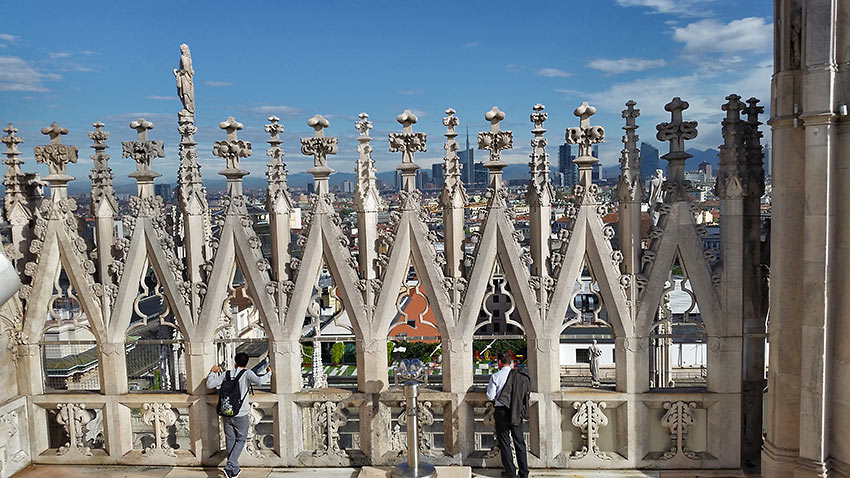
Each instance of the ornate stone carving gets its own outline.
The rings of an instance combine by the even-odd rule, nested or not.
[[[640,157],[637,145],[639,138],[636,133],[637,127],[635,120],[640,114],[640,110],[634,107],[636,102],[629,100],[626,104],[626,109],[622,111],[622,117],[626,120],[626,124],[623,128],[626,134],[621,138],[624,145],[620,159],[621,173],[617,188],[617,196],[621,202],[629,201],[640,202],[644,195],[642,179],[640,173]]]
[[[611,460],[612,458],[608,453],[600,450],[597,443],[600,428],[608,425],[608,419],[603,411],[608,405],[604,402],[595,402],[591,400],[573,402],[573,408],[577,411],[572,418],[573,426],[578,427],[581,431],[584,442],[582,448],[572,453],[570,459],[580,459],[590,454],[601,460]]]
[[[528,204],[536,204],[542,206],[549,206],[554,195],[549,176],[549,164],[548,154],[545,149],[547,144],[544,134],[547,130],[543,126],[548,117],[548,113],[544,112],[544,105],[540,104],[536,104],[533,108],[534,112],[530,116],[530,120],[535,126],[532,132],[535,136],[531,141],[532,151],[529,164],[531,174],[531,178],[528,191],[526,197]]]
[[[501,162],[501,151],[507,149],[512,149],[513,145],[512,131],[501,131],[499,123],[506,118],[505,113],[499,110],[495,105],[491,110],[485,114],[485,119],[492,124],[489,132],[478,132],[478,149],[489,150],[490,161],[494,163]]]
[[[434,417],[430,401],[418,402],[416,413],[418,420],[419,428],[418,445],[421,452],[427,454],[432,451],[432,446],[430,434],[424,432],[424,428],[434,424]],[[401,411],[398,416],[397,421],[398,425],[405,428],[407,424],[407,405],[405,400],[400,402]],[[405,442],[402,449],[408,449]]]
[[[309,126],[315,129],[314,137],[310,138],[301,138],[302,147],[301,150],[303,155],[312,155],[314,158],[314,167],[327,167],[327,156],[338,153],[338,142],[336,137],[324,137],[324,128],[329,127],[329,121],[317,114],[307,121]]]
[[[92,454],[90,447],[86,445],[85,436],[87,424],[94,418],[91,411],[87,410],[84,404],[71,403],[57,404],[56,422],[64,427],[68,441],[56,451],[58,456],[72,455],[81,456],[91,456]]]
[[[78,150],[75,146],[61,144],[61,136],[68,134],[68,129],[60,127],[54,122],[50,126],[41,129],[42,134],[50,136],[50,145],[36,146],[34,150],[37,163],[48,164],[49,175],[43,178],[52,185],[64,186],[74,178],[67,174],[67,163],[77,163]]]
[[[396,169],[400,171],[402,176],[402,190],[409,193],[416,190],[415,182],[416,170],[421,169],[414,161],[414,152],[426,152],[426,137],[425,133],[419,132],[413,132],[412,127],[418,120],[417,116],[409,110],[405,110],[403,113],[397,116],[397,121],[403,126],[402,133],[389,133],[389,152],[402,152],[402,162]],[[402,205],[404,209],[413,208],[418,209],[418,202],[414,205],[406,202]]]
[[[455,109],[449,108],[445,111],[447,116],[443,118],[443,124],[446,128],[444,148],[446,152],[443,168],[445,177],[440,197],[440,203],[444,208],[459,207],[464,207],[468,202],[468,196],[462,181],[461,176],[462,167],[457,152],[459,147],[456,138],[458,134],[455,130],[459,123],[459,119],[455,115]]]
[[[193,116],[195,111],[194,104],[194,92],[193,79],[194,71],[192,65],[191,55],[188,45],[184,43],[180,45],[181,57],[179,62],[178,69],[174,69],[173,72],[176,79],[178,96],[183,104],[185,111]]]
[[[662,425],[668,429],[670,433],[671,443],[670,449],[662,454],[659,459],[664,460],[668,460],[673,458],[680,453],[690,459],[696,460],[701,458],[698,453],[688,450],[685,446],[688,430],[696,421],[694,414],[691,411],[697,407],[697,402],[691,402],[677,401],[675,402],[663,402],[663,408],[667,411],[662,418]]]
[[[377,190],[376,179],[376,170],[371,154],[373,150],[370,144],[371,138],[368,133],[372,126],[372,122],[368,120],[368,114],[362,112],[358,115],[359,121],[355,122],[355,128],[359,133],[358,140],[359,144],[357,148],[359,155],[355,169],[357,182],[354,193],[354,206],[357,211],[367,212],[376,212],[381,205],[381,200]]]
[[[668,179],[664,182],[663,189],[666,193],[664,202],[688,201],[689,197],[687,193],[688,186],[684,178],[684,169],[685,161],[693,155],[685,152],[684,141],[696,138],[698,133],[697,129],[698,123],[694,121],[683,121],[682,112],[689,107],[689,103],[682,100],[678,97],[674,97],[671,102],[665,105],[665,110],[671,113],[671,121],[659,123],[656,127],[658,132],[656,138],[660,141],[669,141],[669,152],[660,157],[668,161]]]
[[[214,144],[213,154],[226,160],[226,171],[231,171],[234,173],[240,169],[240,162],[241,158],[246,158],[252,155],[251,143],[243,140],[239,140],[237,136],[237,132],[243,129],[243,124],[235,121],[233,117],[228,117],[226,121],[220,123],[219,127],[226,131],[226,141],[216,141]],[[230,175],[224,174],[230,180]],[[241,178],[241,175],[237,177]]]
[[[162,175],[153,171],[151,167],[152,160],[157,157],[164,158],[164,145],[162,141],[153,141],[148,139],[148,131],[154,128],[154,124],[140,117],[139,119],[130,123],[130,128],[136,130],[138,137],[136,141],[128,141],[122,142],[123,152],[123,157],[135,159],[137,166],[137,171],[129,176],[135,178],[141,182],[145,180],[150,181]]]
[[[142,408],[143,410],[142,421],[147,425],[153,427],[153,434],[154,442],[147,448],[142,453],[147,456],[161,454],[172,457],[176,456],[175,452],[168,443],[169,428],[177,423],[178,415],[177,411],[173,409],[171,403],[145,403]]]
[[[3,162],[8,166],[4,178],[5,193],[4,200],[4,208],[5,218],[9,223],[21,225],[28,222],[29,214],[27,210],[26,183],[25,175],[20,166],[24,163],[19,159],[20,153],[17,146],[25,140],[16,134],[18,130],[10,123],[3,131],[8,134],[0,139],[6,148],[3,154],[7,157]],[[24,214],[16,218],[16,214]],[[11,259],[18,259],[14,255]]]
[[[113,186],[114,174],[107,164],[110,157],[105,151],[108,147],[105,142],[111,134],[103,130],[104,124],[96,121],[93,125],[95,131],[89,132],[88,136],[94,143],[91,147],[95,151],[91,158],[93,162],[90,178],[92,182],[92,192],[90,208],[93,215],[97,215],[100,204],[105,202],[110,206],[113,213],[118,212],[118,207]]]
[[[346,455],[339,445],[339,429],[347,423],[347,418],[344,412],[345,408],[344,402],[324,401],[326,402],[316,402],[312,404],[313,420],[313,425],[317,438],[316,444],[317,448],[313,453],[313,456],[319,457],[330,455],[345,457]]]

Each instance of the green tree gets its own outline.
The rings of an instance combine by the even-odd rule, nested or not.
[[[330,352],[331,362],[334,365],[339,365],[342,361],[345,351],[345,344],[341,342],[337,342],[333,344]]]

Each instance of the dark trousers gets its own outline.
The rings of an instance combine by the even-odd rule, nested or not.
[[[511,426],[511,414],[509,408],[496,405],[494,415],[497,441],[500,449],[501,459],[505,472],[511,477],[527,478],[529,474],[527,462],[527,450],[523,432],[523,428],[522,423],[516,426]],[[519,475],[514,465],[511,447],[511,437],[513,440],[514,447],[516,451],[516,459],[519,469]]]

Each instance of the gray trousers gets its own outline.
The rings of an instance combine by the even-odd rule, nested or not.
[[[223,425],[226,441],[226,446],[227,462],[224,468],[228,473],[229,476],[237,476],[240,471],[238,460],[246,444],[246,439],[249,427],[249,415],[243,415],[245,416],[223,417]]]

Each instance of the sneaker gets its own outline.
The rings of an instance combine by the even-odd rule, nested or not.
[[[225,478],[232,478],[229,472],[225,469],[220,469],[221,473],[224,477]]]

